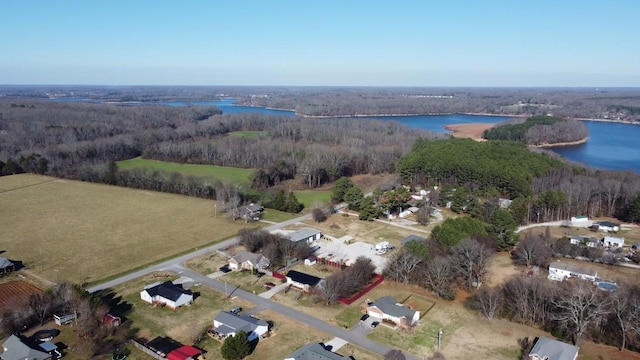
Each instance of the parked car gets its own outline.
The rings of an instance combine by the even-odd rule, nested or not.
[[[236,307],[232,309],[229,312],[233,314],[237,314],[241,312],[242,311],[242,307]]]
[[[374,328],[378,326],[379,325],[379,321],[375,321],[371,323],[371,327]]]
[[[231,272],[232,270],[227,266],[229,265],[225,265],[221,267],[220,266],[219,271],[221,271],[225,273]]]
[[[361,316],[360,321],[361,322],[363,322],[369,318],[369,315],[367,314],[365,314]]]
[[[272,282],[268,282],[264,284],[265,287],[269,289],[270,289],[276,286],[276,284]]]

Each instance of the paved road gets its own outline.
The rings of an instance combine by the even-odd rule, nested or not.
[[[261,297],[238,288],[233,290],[232,295],[240,297],[257,305],[250,313],[254,314],[264,310],[272,310],[286,316],[342,339],[348,342],[382,355],[388,353],[392,348],[368,339],[361,331],[350,331],[330,324],[294,309]],[[116,286],[156,271],[171,271],[183,276],[191,278],[194,282],[202,284],[224,293],[232,290],[222,282],[186,268],[183,265],[185,261],[237,243],[238,237],[230,239],[195,251],[123,276],[87,289],[91,293]],[[267,227],[266,230],[271,231],[297,223],[312,218],[310,214]],[[404,354],[408,360],[418,360],[420,359],[409,354]]]
[[[233,290],[222,282],[208,277],[192,270],[186,268],[180,265],[175,265],[165,269],[190,278],[197,283],[208,286],[221,292],[228,292],[230,296],[236,296],[254,303],[260,311],[271,310],[286,316],[304,324],[308,325],[339,338],[373,352],[383,355],[393,349],[389,347],[370,340],[360,332],[356,332],[341,328],[309,315],[289,307],[238,288]],[[419,358],[406,354],[407,359],[418,360]],[[256,314],[252,310],[250,314]]]

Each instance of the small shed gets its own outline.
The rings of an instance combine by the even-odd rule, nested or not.
[[[117,327],[121,325],[122,321],[123,320],[119,317],[109,313],[108,313],[103,316],[103,323],[109,327]]]
[[[204,352],[196,347],[185,345],[172,351],[168,353],[167,358],[169,360],[193,360],[197,359],[199,355],[200,355]]]

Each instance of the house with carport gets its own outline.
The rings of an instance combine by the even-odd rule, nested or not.
[[[420,312],[398,303],[396,299],[390,296],[386,296],[379,299],[368,306],[366,311],[369,316],[381,320],[386,320],[394,323],[401,328],[409,328],[415,325],[418,321],[420,317]]]
[[[249,342],[258,339],[258,340],[268,332],[269,328],[268,323],[264,320],[244,315],[229,313],[231,312],[222,311],[215,316],[213,320],[213,333],[221,339],[227,338],[229,336],[235,336],[238,332],[243,331],[247,333]]]
[[[183,288],[182,286],[173,284],[170,280],[165,282],[159,282],[148,285],[140,293],[141,300],[151,304],[166,306],[172,309],[176,309],[181,306],[188,305],[193,302],[193,296],[192,292]]]
[[[268,259],[261,254],[241,250],[236,252],[236,254],[230,258],[228,263],[230,269],[235,270],[242,270],[242,269],[251,271],[255,270],[259,271],[263,271],[267,269],[270,263]]]

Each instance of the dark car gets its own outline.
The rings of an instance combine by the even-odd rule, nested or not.
[[[371,323],[371,327],[374,328],[378,326],[379,325],[379,321],[375,321]]]
[[[232,309],[229,312],[233,314],[237,314],[241,312],[242,311],[242,307],[236,307]]]
[[[365,314],[361,316],[360,321],[362,322],[368,319],[369,317],[369,315],[367,314]]]
[[[232,270],[227,266],[229,265],[225,265],[221,267],[220,266],[219,271],[221,271],[225,273],[231,272]]]
[[[269,289],[275,287],[276,285],[276,284],[272,282],[268,282],[264,284],[265,287]]]

